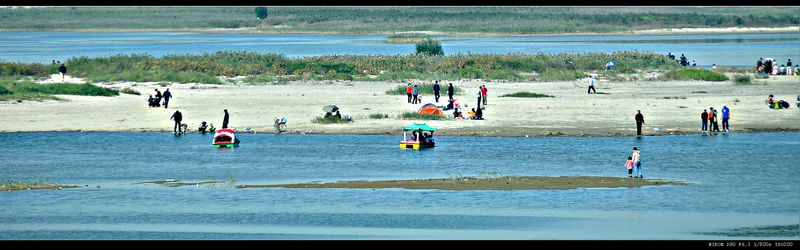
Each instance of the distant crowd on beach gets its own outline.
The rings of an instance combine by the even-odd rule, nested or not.
[[[798,65],[794,65],[794,69],[792,66],[793,64],[791,59],[787,59],[787,63],[778,65],[778,61],[772,58],[767,58],[765,61],[764,58],[759,58],[756,64],[756,68],[757,74],[778,75],[782,75],[797,76],[800,72],[798,72]]]

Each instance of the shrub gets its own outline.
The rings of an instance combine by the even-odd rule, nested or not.
[[[415,46],[417,54],[424,54],[434,56],[440,56],[444,55],[443,48],[442,50],[441,44],[438,39],[430,38],[426,38],[419,42],[417,42]]]
[[[751,84],[752,82],[750,77],[748,76],[742,75],[738,75],[740,76],[735,77],[733,81],[734,84]]]

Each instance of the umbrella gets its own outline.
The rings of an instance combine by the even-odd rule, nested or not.
[[[324,107],[323,106],[323,111],[328,112],[334,112],[338,110],[339,108],[335,105],[328,105]]]
[[[611,66],[615,65],[615,62],[613,61],[611,61],[607,63],[606,66]]]

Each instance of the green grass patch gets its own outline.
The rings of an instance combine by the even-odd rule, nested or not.
[[[64,83],[44,84],[40,84],[29,81],[17,81],[9,79],[0,80],[0,100],[15,100],[19,101],[26,100],[58,99],[52,95],[62,94],[67,95],[102,96],[118,96],[120,91],[112,89],[99,87],[89,83],[81,84]]]
[[[368,115],[368,117],[371,119],[381,119],[388,118],[389,116],[388,114],[380,113],[373,113]]]
[[[499,97],[512,97],[531,98],[546,98],[544,97],[551,98],[556,96],[537,93],[527,92],[516,92],[514,93],[502,95]]]
[[[728,80],[728,77],[720,73],[703,69],[685,69],[681,70],[677,70],[669,71],[658,77],[663,80],[692,80],[715,81],[723,81]]]
[[[442,120],[446,118],[444,117],[439,115],[427,114],[420,114],[416,112],[405,112],[400,114],[397,116],[401,119],[409,119],[430,120]]]
[[[317,116],[319,117],[314,117],[312,120],[313,123],[326,124],[340,123],[344,123],[351,122],[350,120],[344,117],[337,117],[331,116],[327,117],[323,116]]]
[[[734,85],[749,85],[753,83],[753,81],[749,76],[743,75],[738,75],[737,76],[736,75],[732,81]]]

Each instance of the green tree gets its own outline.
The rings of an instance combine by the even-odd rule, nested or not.
[[[416,49],[416,53],[421,53],[431,55],[443,55],[444,53],[440,43],[437,39],[430,38],[426,38],[426,39],[416,43],[415,47]]]
[[[255,13],[258,18],[260,19],[264,19],[268,17],[268,11],[266,7],[256,7],[255,9]]]

